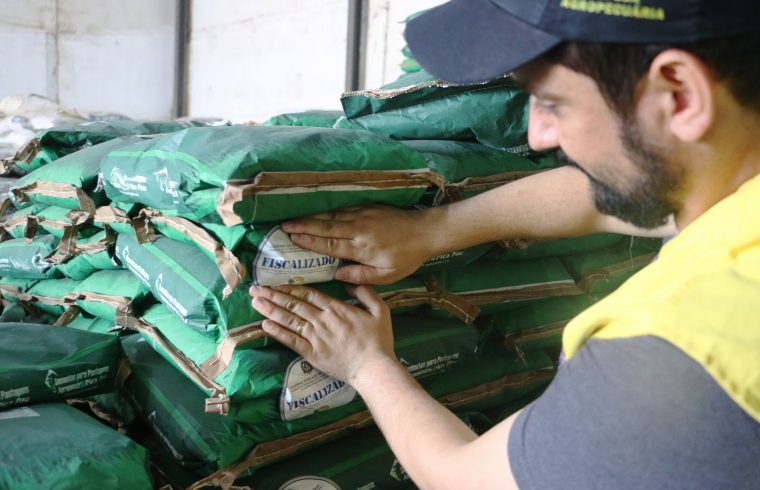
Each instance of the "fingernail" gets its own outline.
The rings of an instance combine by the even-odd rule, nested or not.
[[[281,225],[281,229],[286,232],[293,229],[294,228],[294,224],[291,222],[283,222]]]
[[[249,289],[249,294],[253,296],[258,295],[259,291],[259,288],[256,286],[251,286]]]
[[[265,305],[265,301],[261,298],[260,297],[256,297],[253,301],[253,305],[256,307],[261,307]]]

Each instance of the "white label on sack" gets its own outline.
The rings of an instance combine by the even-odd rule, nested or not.
[[[291,480],[282,485],[278,490],[341,490],[337,484],[326,478],[314,476],[302,476]]]
[[[254,284],[262,286],[275,286],[291,284],[305,284],[332,281],[340,264],[340,259],[307,250],[295,245],[280,227],[276,226],[268,233],[259,246],[257,254],[252,267]]]
[[[331,377],[315,368],[302,358],[296,358],[288,367],[286,371],[280,401],[280,410],[282,419],[286,421],[293,420],[310,415],[316,412],[345,405],[351,402],[356,398],[357,392],[349,385],[344,382]]]
[[[32,409],[28,407],[19,407],[21,408],[12,409],[0,412],[0,420],[4,420],[21,418],[34,417],[38,417],[39,413]]]

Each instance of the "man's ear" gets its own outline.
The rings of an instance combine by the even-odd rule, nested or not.
[[[655,91],[657,103],[664,119],[663,123],[674,136],[686,142],[696,142],[703,138],[714,122],[715,118],[715,110],[716,84],[713,72],[697,57],[685,51],[676,49],[668,49],[658,54],[650,65],[647,80],[649,87]]]

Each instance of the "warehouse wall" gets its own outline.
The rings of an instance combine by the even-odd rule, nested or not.
[[[0,97],[18,94],[39,93],[68,106],[87,111],[119,112],[135,118],[168,118],[172,116],[174,80],[176,1],[134,0],[126,2],[118,0],[0,0],[0,57],[6,70],[0,80]]]
[[[344,85],[345,71],[348,5],[347,0],[257,0],[253,2],[233,0],[193,0],[190,43],[188,100],[190,116],[219,116],[240,120],[261,121],[278,113],[316,108],[339,108],[339,97]]]
[[[235,0],[193,0],[189,56],[188,106],[190,115],[196,117],[226,117],[235,120],[251,120],[261,122],[274,114],[311,109],[340,109],[339,98],[345,87],[348,0],[258,0],[254,2]],[[440,4],[444,0],[370,0],[367,30],[365,88],[373,88],[396,79],[400,74],[403,20],[412,13]]]
[[[375,88],[394,80],[402,73],[399,66],[403,59],[401,51],[405,44],[403,33],[405,25],[403,21],[414,13],[434,7],[446,2],[442,0],[370,0],[370,8],[368,20],[367,57],[365,81],[368,88]]]

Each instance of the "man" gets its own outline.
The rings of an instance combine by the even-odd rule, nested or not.
[[[563,340],[564,363],[542,397],[479,438],[423,391],[394,358],[389,313],[377,295],[364,285],[350,289],[364,308],[351,307],[305,287],[252,288],[253,306],[268,317],[263,329],[328,374],[347,381],[358,390],[402,465],[421,488],[444,488],[760,488],[760,137],[760,64],[754,59],[760,51],[760,11],[751,1],[647,0],[589,1],[572,0],[454,0],[418,18],[408,26],[407,41],[423,68],[452,82],[479,82],[511,71],[533,95],[528,140],[534,149],[560,148],[571,166],[522,180],[458,204],[417,212],[386,209],[349,210],[286,224],[296,244],[361,262],[341,269],[340,278],[357,283],[389,282],[413,271],[427,256],[499,238],[574,235],[597,231],[633,231],[631,226],[666,231],[670,215],[680,233],[662,249],[659,259],[568,325]]]

